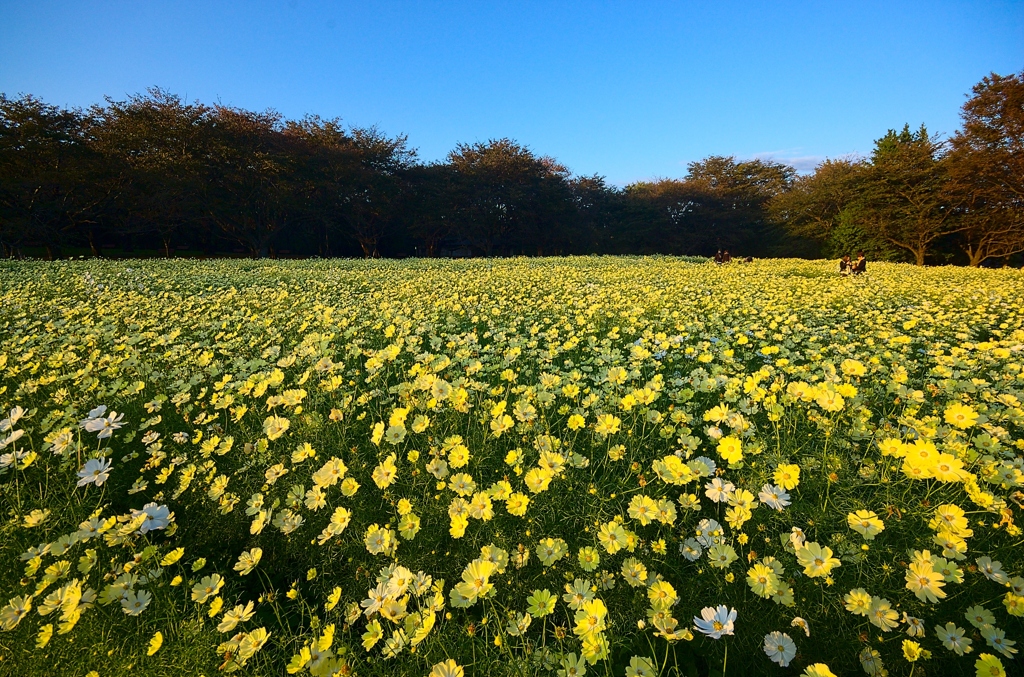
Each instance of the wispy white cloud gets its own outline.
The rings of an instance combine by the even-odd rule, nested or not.
[[[793,166],[799,173],[805,173],[813,171],[816,166],[826,159],[825,156],[808,154],[802,154],[803,148],[796,148],[794,149],[788,149],[760,152],[751,154],[748,159],[757,159],[778,162]]]
[[[751,154],[747,159],[755,159],[775,161],[793,166],[800,173],[808,173],[813,171],[817,165],[829,158],[827,156],[807,154],[803,152],[803,148],[786,149],[760,152]],[[835,157],[831,159],[856,159],[862,157],[861,153],[855,151],[850,153]]]

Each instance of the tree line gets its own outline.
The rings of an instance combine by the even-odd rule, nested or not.
[[[1008,261],[1024,252],[1024,71],[1009,76],[989,75],[975,86],[961,110],[962,127],[949,139],[941,139],[924,128],[891,130],[877,140],[869,157],[826,160],[805,176],[781,162],[714,156],[689,164],[684,178],[637,182],[618,189],[599,176],[575,176],[563,165],[508,138],[456,146],[442,162],[421,162],[406,138],[311,115],[291,121],[277,113],[190,102],[161,89],[83,109],[61,108],[29,95],[0,97],[0,246],[5,257],[41,252],[51,259],[82,247],[99,256],[105,249],[253,256],[484,256],[598,254],[710,255],[723,249],[742,256],[835,256],[861,249],[874,259],[979,265],[987,261]]]

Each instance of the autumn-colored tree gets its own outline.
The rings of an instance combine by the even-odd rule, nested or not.
[[[978,266],[989,258],[1006,257],[1024,251],[1024,71],[1009,76],[989,75],[973,88],[973,94],[961,108],[962,128],[951,139],[952,151],[949,157],[950,193],[961,206],[960,216],[963,227],[960,246],[968,257],[971,266]]]

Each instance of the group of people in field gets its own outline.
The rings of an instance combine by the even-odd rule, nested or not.
[[[728,250],[723,251],[719,249],[714,257],[714,263],[719,264],[729,263],[733,260]],[[751,263],[754,259],[750,256],[746,257],[740,261],[746,263]]]
[[[862,251],[858,251],[856,260],[852,260],[849,254],[844,254],[839,263],[839,271],[841,275],[858,275],[866,272],[866,259]]]
[[[839,271],[842,276],[854,275],[859,275],[866,272],[866,258],[863,251],[857,251],[857,257],[854,261],[849,254],[843,255],[839,262]],[[732,262],[732,257],[728,250],[718,250],[713,259],[715,264],[726,264]],[[749,263],[753,261],[752,257],[747,257],[739,261]]]

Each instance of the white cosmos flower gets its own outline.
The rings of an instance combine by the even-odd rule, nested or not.
[[[993,561],[990,557],[984,556],[976,560],[979,571],[987,578],[997,583],[1004,584],[1008,583],[1009,578],[1003,570],[1001,562],[997,561]]]
[[[1019,651],[1013,648],[1016,642],[1006,638],[1004,630],[992,626],[988,626],[981,629],[981,636],[985,639],[989,646],[998,651],[1008,658],[1012,659],[1014,654]]]
[[[701,545],[695,538],[688,538],[684,543],[679,545],[681,554],[689,561],[695,561],[700,558],[702,551]]]
[[[0,419],[0,434],[10,429],[25,415],[26,411],[20,406],[16,406],[10,410],[8,418]]]
[[[162,505],[158,506],[155,502],[145,504],[141,510],[132,509],[132,516],[135,518],[143,514],[147,515],[146,519],[137,533],[144,534],[150,531],[167,528],[173,518],[173,514],[169,510],[168,505]]]
[[[770,659],[778,664],[782,667],[787,667],[796,654],[796,646],[792,639],[785,633],[774,631],[764,636],[763,649]]]
[[[112,411],[110,416],[97,418],[86,421],[83,427],[89,432],[94,432],[98,433],[98,438],[103,439],[111,437],[114,431],[122,427],[123,423],[124,413],[118,415],[116,411]]]
[[[706,607],[701,610],[701,617],[693,617],[694,625],[698,630],[714,639],[718,639],[725,635],[734,635],[734,622],[737,616],[736,609],[730,609],[723,604],[716,607]]]
[[[120,602],[124,612],[131,616],[138,616],[147,608],[152,598],[152,594],[145,590],[140,590],[136,591],[128,590],[122,597]]]
[[[105,458],[92,459],[88,460],[82,468],[77,472],[79,479],[76,486],[81,487],[92,482],[98,486],[103,484],[109,477],[109,472],[113,461]]]
[[[776,510],[781,511],[790,505],[790,495],[781,487],[770,484],[765,484],[760,490],[758,496],[760,501],[764,504]]]
[[[791,627],[798,627],[803,629],[807,637],[810,637],[810,632],[809,625],[807,621],[801,617],[795,617],[791,622]]]
[[[730,482],[725,482],[720,478],[716,477],[705,485],[706,490],[705,495],[714,502],[722,503],[727,502],[730,496],[735,490],[735,486]]]
[[[945,626],[936,626],[934,628],[937,639],[942,642],[945,648],[961,656],[971,651],[972,640],[966,637],[964,629],[951,622],[947,622]]]
[[[81,428],[85,428],[91,422],[104,416],[107,410],[107,405],[100,405],[90,411],[84,419],[79,424]]]
[[[0,439],[0,449],[3,449],[12,444],[19,439],[24,435],[24,430],[20,429],[13,431],[3,439]]]

